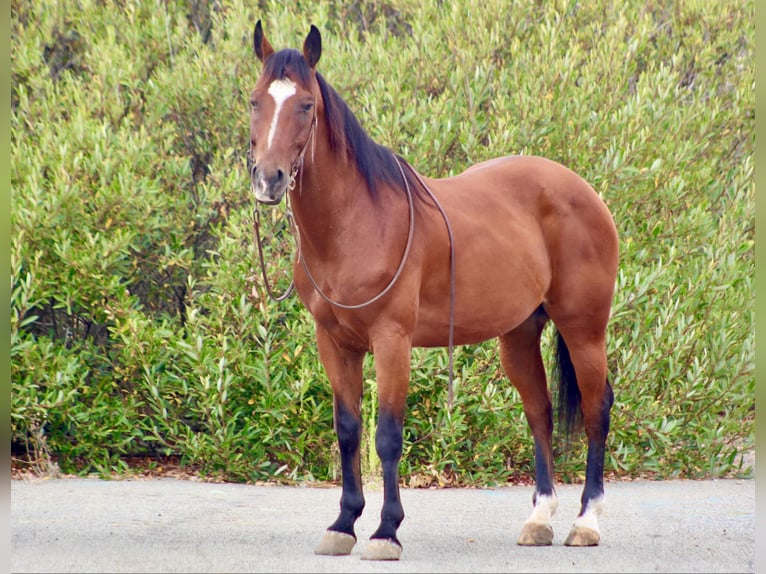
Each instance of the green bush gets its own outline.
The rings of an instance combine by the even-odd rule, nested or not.
[[[338,480],[339,470],[332,424],[332,396],[316,355],[311,317],[295,298],[277,305],[265,299],[253,252],[252,215],[244,157],[248,139],[247,100],[260,68],[252,53],[252,28],[260,17],[274,47],[299,46],[311,22],[321,29],[325,43],[320,69],[350,105],[374,139],[400,152],[425,175],[450,176],[483,159],[513,153],[542,155],[566,164],[591,182],[615,215],[621,239],[621,259],[608,346],[615,400],[606,470],[618,476],[697,477],[752,472],[741,464],[741,453],[753,447],[754,393],[753,281],[754,11],[753,1],[661,4],[634,1],[618,6],[605,2],[550,3],[461,0],[435,4],[407,1],[302,2],[290,7],[266,0],[254,8],[237,0],[211,3],[67,2],[13,0],[11,21],[12,227],[11,266],[12,443],[16,464],[59,465],[65,472],[126,472],[133,456],[173,457],[204,474],[231,480]],[[532,470],[533,447],[517,392],[502,374],[495,342],[456,349],[456,403],[446,409],[447,356],[443,350],[415,350],[402,470],[405,482],[476,484],[523,480]],[[281,289],[288,283],[293,245],[280,209],[268,211],[270,271]],[[376,477],[378,463],[371,445],[377,397],[370,361],[365,367],[365,473]],[[563,481],[580,479],[585,465],[583,441],[557,450],[557,470]],[[545,362],[550,363],[551,330],[545,332]]]

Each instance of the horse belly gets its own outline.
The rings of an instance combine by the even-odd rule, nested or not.
[[[454,346],[477,344],[500,336],[512,330],[529,317],[537,307],[531,306],[531,310],[516,308],[513,313],[505,314],[496,310],[483,316],[479,315],[475,316],[475,320],[469,323],[456,321],[454,329]],[[412,345],[416,347],[446,347],[449,342],[449,322],[443,322],[441,317],[434,321],[419,320],[414,333]]]
[[[512,330],[528,318],[542,303],[551,278],[546,256],[531,258],[512,248],[507,239],[488,243],[486,234],[477,246],[472,242],[462,245],[462,256],[456,258],[456,273],[454,339],[456,345],[473,344],[497,337]],[[449,332],[449,307],[450,287],[448,281],[427,281],[422,290],[412,345],[428,347],[447,345]]]

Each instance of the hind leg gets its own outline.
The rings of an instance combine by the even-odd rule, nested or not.
[[[598,517],[602,511],[604,496],[604,488],[603,479],[605,446],[610,424],[610,410],[613,400],[612,390],[607,380],[607,360],[603,334],[593,335],[583,334],[579,331],[559,329],[568,347],[581,397],[581,408],[588,444],[585,486],[581,498],[581,510],[575,521],[565,542],[569,546],[596,546],[600,540]]]
[[[576,202],[573,187],[569,202],[562,200],[562,207],[567,215],[548,226],[547,242],[551,264],[551,281],[545,297],[544,308],[568,347],[571,364],[567,370],[561,360],[563,388],[567,389],[567,406],[578,407],[582,415],[588,442],[586,477],[580,512],[565,543],[574,546],[587,546],[599,544],[598,518],[603,500],[603,474],[605,445],[609,427],[609,412],[612,401],[611,389],[607,382],[606,331],[613,299],[619,256],[619,242],[613,219],[602,202],[589,200],[584,193]],[[580,397],[573,397],[578,389]]]
[[[551,545],[553,538],[553,530],[550,523],[558,504],[553,482],[552,434],[553,427],[552,408],[540,348],[540,336],[548,318],[540,307],[520,326],[500,338],[500,352],[501,362],[508,377],[520,393],[523,403],[525,414],[533,435],[535,447],[535,491],[533,495],[533,511],[525,523],[518,541],[519,545]]]

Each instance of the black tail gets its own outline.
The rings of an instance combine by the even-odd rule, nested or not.
[[[566,343],[560,333],[556,330],[557,338],[557,353],[556,372],[558,376],[558,418],[559,432],[564,434],[568,442],[572,434],[582,426],[582,412],[580,407],[581,399],[581,394],[578,386],[575,372]]]

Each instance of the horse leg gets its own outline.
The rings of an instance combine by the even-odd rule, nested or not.
[[[404,517],[404,513],[400,498],[398,466],[402,452],[402,430],[410,373],[411,344],[409,338],[399,333],[376,338],[373,342],[374,361],[376,373],[379,403],[378,422],[375,440],[376,449],[382,465],[384,494],[380,525],[371,538],[362,555],[363,560],[399,560],[403,548],[396,535],[397,530]]]
[[[362,374],[364,353],[340,348],[324,329],[317,325],[317,345],[320,357],[331,384],[334,397],[334,422],[341,456],[342,476],[342,493],[340,503],[340,513],[336,521],[328,528],[319,544],[315,549],[315,554],[328,555],[349,555],[356,542],[354,523],[361,514],[365,504],[362,487],[360,456],[361,423]]]
[[[549,317],[540,307],[527,320],[514,330],[500,337],[500,355],[502,365],[508,377],[520,393],[526,417],[534,438],[535,450],[535,490],[533,496],[533,511],[525,522],[518,541],[518,545],[530,545],[535,546],[552,544],[553,530],[550,523],[558,505],[558,501],[553,484],[552,434],[553,428],[552,409],[540,347],[540,336]]]
[[[575,521],[565,542],[569,546],[593,546],[598,544],[600,540],[598,517],[602,512],[604,496],[604,486],[603,479],[605,444],[610,425],[610,411],[613,401],[613,393],[607,379],[607,362],[604,332],[584,337],[571,331],[567,333],[560,331],[566,342],[580,395],[580,404],[588,445],[585,484],[581,499],[581,510]]]

